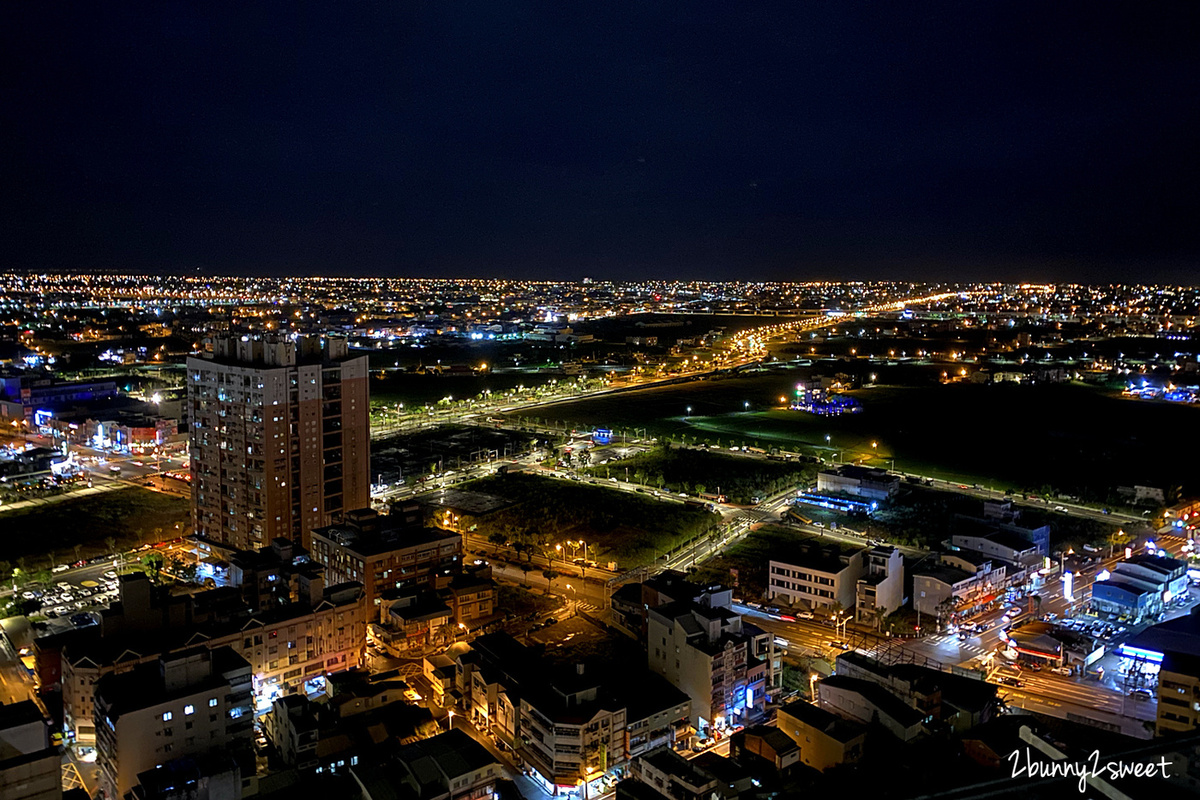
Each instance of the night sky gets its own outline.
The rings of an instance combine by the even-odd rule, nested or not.
[[[29,0],[0,8],[0,268],[245,274],[762,279],[863,279],[1200,280],[1200,3],[920,3],[680,1],[428,2],[73,3]]]

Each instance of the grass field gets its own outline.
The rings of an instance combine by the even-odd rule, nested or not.
[[[572,482],[519,473],[473,481],[463,487],[512,500],[514,505],[488,516],[479,525],[478,533],[486,537],[494,533],[546,552],[554,552],[555,545],[570,540],[587,542],[588,558],[602,564],[614,560],[622,570],[649,563],[693,537],[708,531],[720,518],[704,509],[659,501],[646,496],[612,490],[582,482]]]
[[[189,501],[183,498],[137,488],[129,488],[76,500],[68,500],[33,509],[26,509],[0,514],[0,557],[12,566],[24,558],[29,568],[53,565],[76,558],[75,546],[79,546],[79,557],[85,558],[113,552],[114,548],[105,540],[112,539],[116,549],[127,549],[143,543],[179,536],[190,521]]]
[[[1109,501],[1117,485],[1183,486],[1185,493],[1200,491],[1200,464],[1191,455],[1200,440],[1200,409],[1174,404],[1133,401],[1084,385],[1015,386],[958,384],[905,387],[876,387],[853,392],[866,409],[860,414],[829,418],[780,409],[779,402],[796,380],[792,372],[762,374],[613,395],[543,408],[541,414],[582,427],[647,428],[652,434],[724,442],[809,448],[813,452],[928,475],[1001,488],[1041,490],[1044,486],[1099,502]]]
[[[610,473],[624,478],[626,468],[630,477],[651,486],[661,486],[670,492],[725,494],[732,503],[749,504],[755,496],[769,496],[785,489],[810,482],[815,476],[816,466],[794,462],[788,463],[675,447],[668,452],[660,449],[640,454],[613,464],[588,468],[586,473],[606,478]]]

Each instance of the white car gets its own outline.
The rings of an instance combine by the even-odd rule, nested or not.
[[[117,578],[117,574],[115,570],[108,570],[103,573],[103,577],[107,579],[112,580]]]
[[[1069,677],[1072,673],[1072,669],[1065,667],[1056,667],[1051,669],[1051,672],[1057,675]]]

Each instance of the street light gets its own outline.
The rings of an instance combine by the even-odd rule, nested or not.
[[[693,407],[689,406],[687,408],[687,414],[689,417],[692,413],[692,408]]]
[[[566,588],[570,589],[573,594],[574,607],[573,612],[573,616],[578,616],[578,607],[577,590],[570,584],[566,584]]]

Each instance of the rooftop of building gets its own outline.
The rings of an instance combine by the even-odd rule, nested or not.
[[[692,787],[703,787],[714,781],[715,777],[703,771],[690,761],[677,753],[668,746],[663,745],[644,754],[639,758],[653,768],[658,771],[676,778]]]
[[[1164,652],[1162,662],[1160,666],[1160,672],[1169,672],[1181,675],[1186,675],[1200,680],[1200,654],[1195,654],[1173,651]]]
[[[401,516],[379,515],[373,518],[365,518],[359,523],[347,521],[314,530],[313,535],[330,541],[361,557],[369,557],[399,550],[437,543],[449,543],[461,540],[461,534],[455,532],[432,527],[417,527],[408,525]]]
[[[785,545],[772,551],[771,561],[791,566],[832,574],[839,573],[848,567],[845,560],[860,552],[866,552],[869,548],[859,545],[854,545],[810,535],[802,535],[796,537]]]
[[[922,577],[933,578],[951,586],[969,580],[974,577],[973,573],[951,565],[938,563],[934,564],[924,565],[914,568],[913,577]]]
[[[440,598],[436,592],[425,590],[392,602],[389,607],[389,615],[405,621],[425,621],[451,615],[452,611]],[[384,597],[386,601],[389,593],[385,592]]]
[[[42,712],[31,699],[7,704],[0,703],[0,731],[2,731],[36,722],[46,722]]]
[[[664,678],[643,668],[629,671],[621,675],[614,676],[611,688],[627,709],[626,719],[627,723],[669,711],[690,702],[688,695],[674,686]]]
[[[668,800],[667,795],[659,792],[653,787],[635,778],[627,778],[620,781],[615,788],[616,798],[628,797],[634,800]]]
[[[1135,636],[1125,643],[1126,647],[1160,653],[1172,652],[1200,657],[1200,610],[1200,605],[1192,613],[1178,617],[1148,628]]]
[[[832,469],[821,470],[826,474],[833,474],[858,480],[881,481],[893,482],[899,480],[898,476],[893,475],[884,469],[851,464],[845,464]]]
[[[1011,530],[1002,529],[992,522],[971,518],[957,518],[954,525],[953,536],[962,536],[982,538],[1001,546],[1012,550],[1022,552],[1036,548],[1035,544],[1029,539]]]
[[[782,708],[779,712],[787,714],[840,742],[845,743],[865,734],[866,729],[859,723],[845,719],[827,710],[806,701],[801,700],[790,703]]]
[[[737,737],[755,737],[767,743],[777,755],[799,749],[798,743],[779,728],[760,724],[747,727],[732,736]]]
[[[1170,557],[1145,553],[1136,553],[1121,563],[1128,563],[1135,564],[1168,574],[1184,569],[1187,565],[1184,561]]]
[[[691,760],[693,765],[729,787],[738,782],[750,780],[752,776],[749,771],[732,759],[707,750]]]
[[[97,702],[103,701],[107,706],[109,718],[115,719],[126,713],[160,704],[175,698],[198,694],[210,689],[217,689],[229,684],[229,674],[243,671],[248,685],[250,677],[251,664],[230,648],[223,647],[214,649],[196,648],[163,656],[159,659],[138,665],[128,672],[107,674],[96,685]],[[184,661],[204,661],[207,669],[186,668],[187,680],[183,680],[176,671]]]
[[[1103,590],[1121,591],[1134,596],[1152,595],[1158,593],[1160,588],[1151,583],[1118,573],[1114,573],[1107,581],[1097,581],[1093,583],[1093,595],[1095,595],[1097,586]]]
[[[903,727],[907,728],[920,723],[924,718],[923,714],[905,703],[880,685],[867,680],[838,675],[833,675],[823,680],[820,684],[858,694],[873,705],[878,711],[894,720]]]
[[[842,671],[847,667],[857,668],[875,676],[881,682],[903,681],[911,686],[914,690],[924,694],[940,691],[943,701],[963,710],[979,713],[995,702],[997,691],[996,685],[975,679],[915,664],[901,664],[887,665],[862,653],[851,651],[839,655],[836,660],[837,670]]]
[[[98,625],[67,631],[42,644],[43,639],[35,640],[42,646],[66,645],[66,656],[74,663],[89,661],[98,664],[114,663],[125,658],[137,660],[144,656],[172,651],[239,632],[254,633],[310,615],[323,608],[334,608],[358,602],[364,592],[361,583],[349,582],[326,588],[323,599],[316,608],[300,602],[259,610],[248,607],[231,587],[221,587],[178,598],[181,602],[191,600],[194,609],[200,609],[214,593],[223,601],[219,604],[233,609],[234,613],[179,627],[169,627],[146,631],[138,630],[124,631],[103,637]]]

